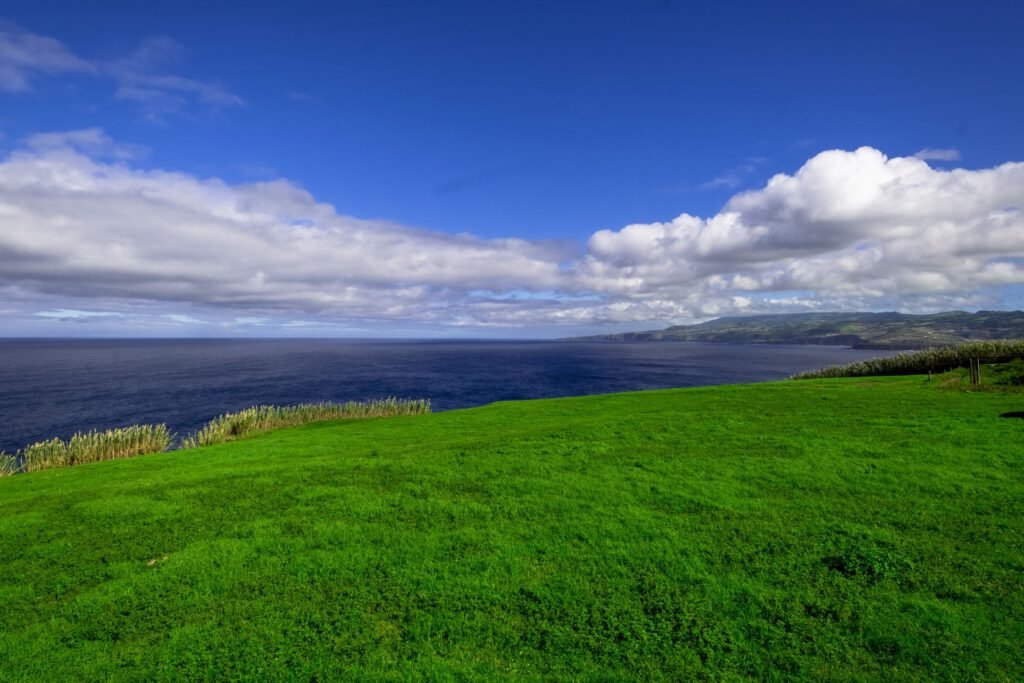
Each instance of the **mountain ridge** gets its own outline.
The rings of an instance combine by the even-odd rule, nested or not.
[[[682,341],[721,343],[806,344],[845,346],[861,349],[916,349],[956,344],[968,341],[999,339],[1024,338],[1024,311],[952,311],[923,315],[892,312],[835,312],[726,316],[694,325],[681,325],[655,330],[564,338],[563,341],[651,342]]]

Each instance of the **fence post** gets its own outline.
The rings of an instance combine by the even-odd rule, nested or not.
[[[980,362],[980,358],[969,358],[970,368],[970,381],[971,385],[976,386],[981,384]]]

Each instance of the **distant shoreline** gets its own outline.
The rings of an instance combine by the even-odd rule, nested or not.
[[[844,347],[865,351],[899,351],[941,347],[976,341],[988,341],[1024,338],[1024,311],[980,311],[973,313],[951,311],[937,314],[917,315],[897,313],[810,313],[724,317],[695,325],[670,327],[665,329],[568,338],[562,341],[657,342],[678,341],[716,343],[805,345]]]

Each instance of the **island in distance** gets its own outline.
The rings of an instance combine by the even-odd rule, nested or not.
[[[661,330],[566,338],[565,341],[654,342],[677,341],[727,343],[804,344],[848,346],[858,349],[916,349],[957,344],[968,341],[1019,338],[1024,338],[1024,311],[979,311],[974,313],[952,311],[926,315],[915,315],[892,312],[830,312],[723,317],[696,325],[674,326]]]

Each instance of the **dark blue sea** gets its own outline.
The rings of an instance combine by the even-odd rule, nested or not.
[[[29,443],[55,436],[65,438],[77,431],[163,421],[181,435],[194,430],[216,415],[261,403],[286,404],[324,400],[359,400],[382,397],[429,398],[435,410],[464,408],[499,401],[782,379],[795,372],[877,356],[883,353],[834,347],[681,343],[609,343],[520,341],[206,340],[0,340],[0,450],[12,452]]]

